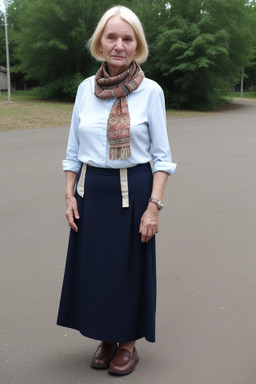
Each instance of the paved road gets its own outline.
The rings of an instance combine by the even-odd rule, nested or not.
[[[1,355],[0,384],[92,384],[96,383],[213,384],[256,384],[256,252],[256,178],[256,103],[243,101],[239,103],[230,111],[204,117],[187,119],[169,119],[168,124],[174,160],[179,164],[176,174],[170,178],[165,197],[165,209],[161,214],[160,232],[158,236],[158,291],[157,344],[150,344],[142,340],[137,343],[141,359],[134,374],[121,378],[109,377],[107,373],[90,370],[89,363],[97,342],[82,337],[78,332],[55,326],[56,316],[65,260],[68,230],[64,218],[64,177],[61,171],[61,162],[65,152],[68,128],[60,128],[0,133],[0,214],[1,252],[0,279],[1,305],[0,317]]]

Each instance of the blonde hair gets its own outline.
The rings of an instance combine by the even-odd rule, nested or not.
[[[100,44],[102,35],[106,24],[109,19],[113,16],[119,15],[121,19],[127,22],[134,30],[137,42],[136,53],[135,59],[138,64],[145,62],[148,56],[148,47],[145,36],[144,32],[143,27],[137,15],[127,7],[118,5],[111,8],[106,11],[103,15],[99,21],[97,26],[92,36],[88,42],[88,47],[92,55],[96,60],[100,61],[104,61],[104,58],[100,49]]]

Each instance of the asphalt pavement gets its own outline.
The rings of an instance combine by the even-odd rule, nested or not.
[[[105,371],[92,370],[89,364],[98,342],[83,337],[76,331],[56,326],[56,319],[63,275],[68,237],[68,228],[65,221],[64,176],[61,167],[61,162],[65,155],[68,127],[29,130],[0,133],[0,233],[1,239],[0,254],[0,334],[0,384],[97,384],[101,383],[166,384],[256,384],[256,164],[256,102],[245,100],[237,100],[230,110],[202,117],[186,118],[168,118],[168,129],[174,161],[178,163],[177,171],[169,180],[164,199],[165,208],[160,214],[160,231],[157,237],[158,296],[157,309],[157,342],[152,344],[140,339],[137,343],[140,360],[133,374],[123,377],[112,377]]]

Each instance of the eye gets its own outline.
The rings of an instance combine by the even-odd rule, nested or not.
[[[132,38],[130,37],[126,37],[124,40],[128,42],[131,42],[132,40]]]

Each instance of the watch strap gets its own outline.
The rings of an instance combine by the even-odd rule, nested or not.
[[[149,202],[152,202],[156,204],[159,210],[163,209],[163,204],[161,200],[151,197],[149,198]]]

